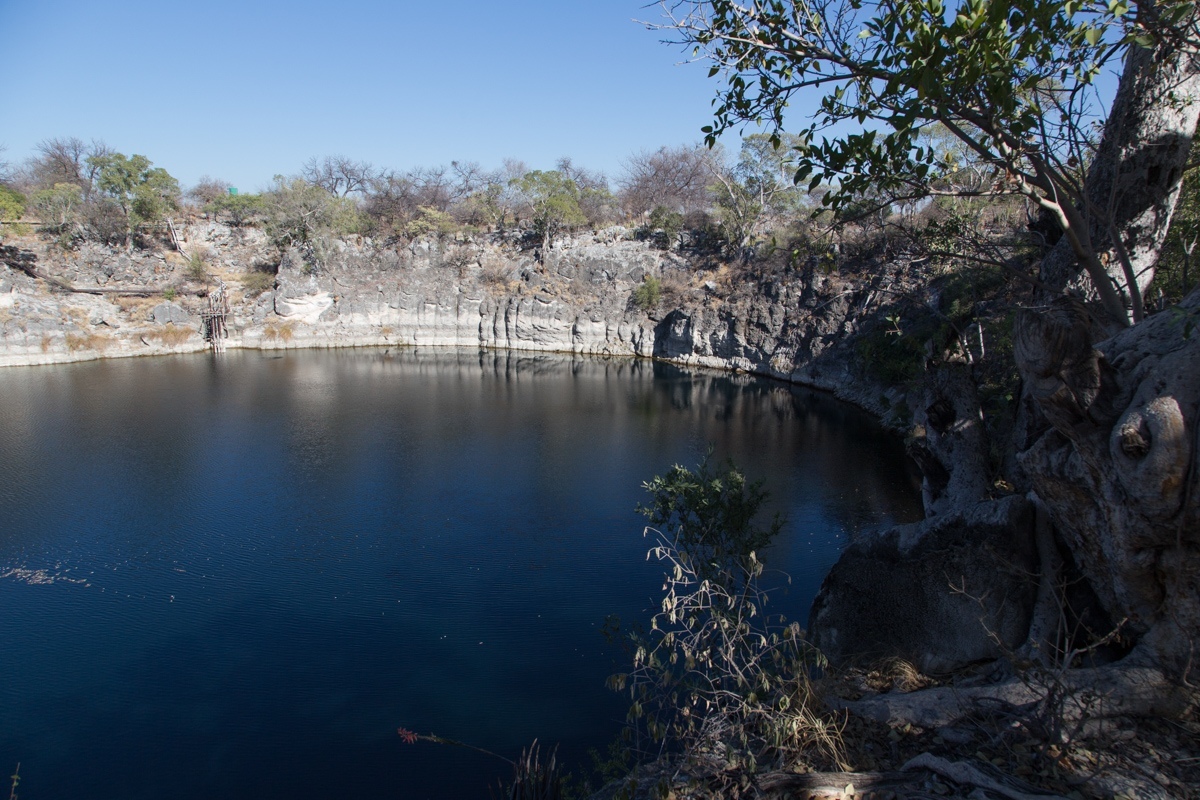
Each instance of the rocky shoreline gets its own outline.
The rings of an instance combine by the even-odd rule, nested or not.
[[[205,292],[223,283],[231,302],[226,348],[270,350],[304,348],[439,346],[658,358],[685,365],[752,373],[831,392],[893,425],[908,417],[902,391],[885,389],[854,368],[853,339],[880,307],[879,283],[904,282],[903,266],[893,274],[824,274],[809,264],[797,270],[782,256],[750,273],[723,265],[701,271],[680,256],[658,250],[621,227],[565,239],[544,253],[499,235],[384,243],[360,237],[338,241],[331,256],[317,269],[301,251],[275,252],[261,231],[202,221],[182,227],[182,250],[134,251],[91,245],[64,252],[33,236],[10,243],[0,283],[0,366],[41,365],[105,358],[196,352],[209,348],[199,332]],[[662,282],[662,299],[644,308],[636,305],[632,294],[648,276]],[[13,266],[16,255],[35,265],[41,281]]]

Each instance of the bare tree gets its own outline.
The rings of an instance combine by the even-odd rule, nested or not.
[[[227,195],[231,183],[205,175],[200,178],[197,184],[189,189],[186,194],[187,198],[202,208]]]
[[[451,172],[454,177],[454,202],[460,202],[489,184],[498,180],[497,174],[483,169],[478,162],[468,162],[452,161],[450,166]]]
[[[440,166],[431,168],[417,168],[404,172],[391,171],[373,176],[365,191],[364,212],[386,228],[404,224],[418,217],[423,209],[444,214],[460,199],[464,197],[464,187],[475,179],[471,171],[456,166],[453,170]]]
[[[644,151],[629,158],[623,164],[624,173],[618,181],[620,201],[629,216],[640,216],[660,207],[679,214],[686,215],[706,210],[709,204],[708,187],[713,178],[710,154],[702,145],[662,147],[652,152]]]
[[[332,195],[342,197],[357,193],[365,193],[376,174],[375,168],[369,162],[353,160],[341,155],[334,155],[318,159],[314,157],[305,163],[301,171],[302,177],[308,182],[324,189]]]
[[[27,165],[27,179],[32,188],[49,189],[60,183],[79,185],[86,199],[90,198],[99,169],[98,163],[100,159],[113,153],[112,149],[102,141],[93,139],[89,144],[77,137],[63,137],[43,140],[36,147],[38,154]]]

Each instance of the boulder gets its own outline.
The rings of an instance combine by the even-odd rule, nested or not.
[[[156,324],[164,325],[170,323],[178,325],[185,324],[189,321],[190,317],[187,311],[177,304],[172,302],[164,302],[154,306],[151,312],[151,316]]]
[[[976,662],[995,659],[1020,646],[1027,637],[1038,590],[1038,556],[1033,534],[1033,504],[1022,496],[1010,496],[887,530],[850,545],[822,583],[808,622],[812,641],[836,667],[898,657],[929,673],[948,672]]]

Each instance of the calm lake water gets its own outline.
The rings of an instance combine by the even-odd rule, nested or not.
[[[617,735],[626,705],[603,681],[626,664],[598,632],[607,614],[645,621],[656,606],[662,569],[645,559],[640,483],[677,462],[695,466],[710,444],[764,482],[790,523],[764,560],[793,577],[791,588],[772,596],[772,609],[804,621],[817,586],[849,534],[863,526],[918,518],[920,508],[899,445],[859,412],[824,395],[755,379],[636,361],[468,352],[342,351],[157,358],[0,370],[0,622],[0,771],[21,763],[22,798],[385,798],[484,797],[507,766],[463,749],[400,741],[397,726],[459,739],[511,757],[536,737],[573,763]]]

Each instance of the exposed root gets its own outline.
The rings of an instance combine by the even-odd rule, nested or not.
[[[1170,719],[1180,717],[1197,703],[1197,693],[1173,681],[1160,669],[1148,666],[1128,665],[1122,662],[1104,667],[1063,671],[1059,677],[1068,693],[1068,701],[1062,703],[1061,711],[1067,724],[1081,723],[1086,718],[1157,716]],[[894,726],[908,724],[927,729],[946,727],[969,717],[1004,712],[1014,717],[1029,716],[1039,711],[1044,695],[1035,684],[1014,678],[996,684],[977,686],[943,686],[905,694],[887,694],[850,701],[838,701],[837,706],[858,715]]]

